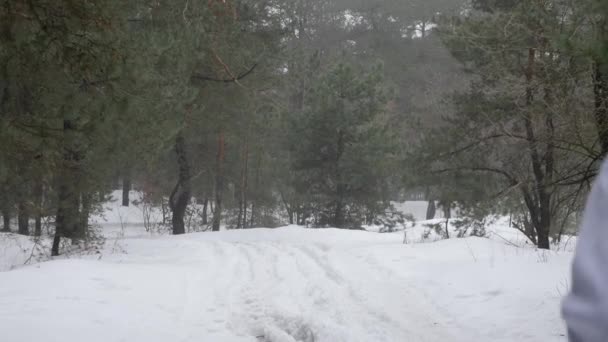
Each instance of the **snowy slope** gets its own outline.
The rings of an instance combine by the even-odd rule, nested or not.
[[[3,341],[26,342],[38,340],[70,342],[158,341],[209,342],[238,341],[306,342],[499,341],[566,341],[558,310],[561,294],[566,291],[571,253],[538,252],[528,248],[517,248],[493,239],[470,238],[419,244],[402,245],[402,233],[380,234],[362,231],[312,230],[295,227],[193,234],[177,237],[142,237],[142,227],[132,227],[131,237],[107,243],[103,255],[57,260],[0,273],[0,329]]]

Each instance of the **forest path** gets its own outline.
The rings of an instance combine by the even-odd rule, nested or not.
[[[176,237],[133,237],[106,244],[108,250],[100,257],[58,260],[0,274],[0,325],[13,342],[34,340],[40,334],[35,329],[44,329],[48,341],[119,341],[242,342],[383,342],[468,341],[472,339],[436,308],[413,274],[393,271],[397,260],[390,254],[381,253],[386,246],[403,247],[395,237],[372,233],[331,230],[316,231],[297,228],[274,230],[262,229],[189,235]],[[61,317],[59,321],[48,319],[49,315]],[[27,324],[16,318],[28,316]],[[384,267],[384,261],[393,263],[392,267]],[[109,253],[117,250],[119,244],[121,253]],[[407,268],[407,260],[403,259],[403,267]],[[13,283],[21,286],[2,286]]]

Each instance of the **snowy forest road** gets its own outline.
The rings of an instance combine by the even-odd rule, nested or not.
[[[457,293],[457,289],[449,285],[456,277],[444,280],[428,257],[437,258],[438,244],[417,247],[401,245],[399,235],[335,230],[311,230],[299,228],[283,228],[276,230],[259,229],[196,234],[172,237],[134,236],[107,241],[105,251],[100,255],[61,259],[0,273],[0,329],[3,341],[22,342],[37,340],[70,342],[91,341],[202,342],[433,342],[479,341],[488,339],[506,341],[518,335],[502,335],[511,328],[505,323],[502,331],[491,326],[482,336],[474,326],[479,323],[460,307],[448,307],[439,290]],[[496,315],[485,307],[500,293],[489,291],[476,297],[460,296],[463,303],[474,303],[471,312],[487,309],[484,315]],[[469,257],[460,248],[448,258]],[[528,335],[527,341],[542,341],[537,337]],[[487,246],[487,240],[480,239],[474,240]],[[438,260],[437,265],[444,265],[450,261]],[[443,245],[442,250],[450,250],[449,245]],[[450,293],[449,298],[460,298]]]

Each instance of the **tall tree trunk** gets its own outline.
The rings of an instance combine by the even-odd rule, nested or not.
[[[216,159],[216,173],[215,196],[215,212],[213,218],[213,222],[212,231],[218,231],[220,230],[222,211],[223,190],[224,186],[224,171],[223,166],[225,158],[225,139],[224,132],[221,128],[218,135],[218,149]]]
[[[69,204],[69,179],[65,179],[69,177],[68,171],[65,165],[63,165],[61,172],[59,176],[57,193],[58,197],[57,211],[55,223],[55,233],[52,248],[51,255],[55,256],[59,255],[59,250],[61,237],[67,237],[69,233],[70,222],[71,218]],[[68,162],[65,151],[64,152],[64,158],[63,163],[65,164]]]
[[[3,223],[3,227],[2,231],[5,232],[9,232],[11,231],[10,226],[11,214],[11,210],[6,206],[2,209]]]
[[[43,204],[44,190],[43,185],[41,181],[37,181],[34,191],[34,196],[36,201],[35,220],[35,227],[34,236],[41,236],[42,232],[42,218],[44,210]]]
[[[608,71],[601,61],[597,60],[593,64],[593,76],[594,90],[595,106],[594,113],[601,149],[602,156],[605,158],[608,154]]]
[[[171,194],[169,201],[169,205],[172,212],[172,229],[174,235],[185,234],[185,229],[184,216],[191,197],[190,169],[183,132],[179,132],[176,138],[175,145],[175,151],[177,156],[178,170],[178,181]]]
[[[42,235],[42,215],[39,213],[37,213],[35,219],[35,227],[34,236],[36,236],[38,237]]]
[[[534,196],[529,195],[525,200],[530,214],[532,223],[536,230],[537,240],[537,246],[541,249],[550,249],[550,243],[549,238],[552,220],[551,204],[552,198],[552,193],[549,187],[552,180],[554,156],[553,146],[554,128],[550,109],[545,110],[545,128],[547,131],[546,151],[542,157],[539,148],[541,144],[535,133],[534,126],[534,121],[532,117],[532,104],[534,97],[533,81],[534,75],[536,52],[535,48],[530,48],[528,52],[528,64],[526,72],[526,103],[527,107],[524,116],[526,135],[535,184],[534,189]]]
[[[334,164],[335,169],[336,193],[335,191],[334,217],[333,219],[335,227],[340,228],[345,228],[344,205],[346,189],[346,184],[343,183],[340,162],[345,149],[344,134],[340,129],[338,132],[338,139],[336,145],[336,154]]]
[[[281,191],[280,193],[281,199],[286,210],[288,214],[289,224],[292,225],[294,224],[294,213],[293,206],[289,203],[284,195],[285,194]]]
[[[29,216],[28,207],[24,200],[21,200],[18,204],[18,233],[22,235],[29,235]]]
[[[249,148],[249,144],[248,137],[246,137],[245,144],[245,148],[243,158],[243,168],[241,178],[241,193],[240,199],[241,205],[243,212],[243,217],[242,228],[247,228],[247,203],[248,181],[248,170]]]
[[[537,227],[537,247],[540,249],[544,249],[549,250],[550,248],[550,235],[551,221],[549,220],[543,219],[545,220],[541,220],[539,227]]]
[[[239,229],[244,227],[246,218],[247,217],[243,218],[244,205],[243,200],[243,185],[244,163],[243,165],[244,159],[244,146],[245,145],[241,144],[239,150],[241,154],[240,158],[241,164],[240,174],[239,181],[239,187],[238,192],[235,197],[238,197],[237,201],[238,203],[238,208],[237,221],[236,228]]]
[[[130,205],[130,201],[129,194],[132,187],[131,177],[131,173],[129,168],[128,167],[123,170],[122,185],[122,206],[128,207]]]
[[[448,201],[442,201],[442,206],[444,214],[444,218],[446,219],[445,224],[445,234],[447,239],[451,238],[450,237],[449,230],[449,221],[451,218],[451,203]]]
[[[58,196],[55,235],[52,248],[51,255],[55,256],[59,255],[60,238],[71,238],[80,222],[79,213],[78,184],[80,165],[80,157],[77,151],[77,143],[76,128],[74,123],[69,119],[64,119],[63,124],[63,146],[62,159],[60,171],[57,180],[58,184],[57,191]]]
[[[249,227],[252,228],[254,227],[255,221],[255,204],[253,201],[251,204],[251,213]]]
[[[431,220],[435,218],[436,212],[436,207],[435,200],[431,198],[429,198],[427,207],[426,216],[426,220]]]
[[[247,217],[243,218],[243,203],[239,198],[239,204],[238,208],[237,221],[236,228],[238,229],[243,228],[244,224],[243,222],[247,219],[245,218]]]
[[[261,174],[260,173],[262,162],[263,153],[260,150],[260,153],[258,153],[258,156],[255,169],[255,180],[253,189],[254,193],[260,189]],[[251,207],[251,211],[250,218],[249,227],[252,228],[255,226],[255,219],[256,215],[255,210],[256,210],[255,201],[252,200]]]
[[[204,200],[202,218],[202,224],[205,225],[208,223],[208,216],[207,212],[208,210],[209,200],[210,199],[206,198]]]

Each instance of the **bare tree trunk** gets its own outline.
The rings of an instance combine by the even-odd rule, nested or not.
[[[176,138],[175,145],[175,151],[177,156],[178,170],[178,181],[170,196],[169,204],[172,214],[172,226],[173,234],[176,235],[185,234],[185,229],[184,216],[191,197],[190,169],[183,132],[179,132]]]
[[[552,191],[548,188],[552,180],[553,171],[554,153],[553,143],[554,131],[553,123],[550,109],[546,109],[545,126],[547,133],[546,150],[542,157],[539,148],[540,142],[537,137],[534,130],[534,122],[532,118],[531,107],[534,96],[533,82],[536,54],[535,48],[530,48],[528,54],[528,66],[526,72],[526,100],[527,110],[524,117],[526,133],[534,178],[535,184],[533,197],[528,194],[525,199],[531,218],[532,223],[536,230],[537,240],[537,246],[541,249],[550,249],[550,242],[549,238],[552,220],[551,204],[552,198]]]
[[[249,227],[252,228],[254,227],[255,217],[255,204],[253,201],[251,204],[251,213]]]
[[[207,214],[209,202],[208,198],[205,198],[203,203],[202,218],[202,224],[205,225],[208,223],[208,214]]]
[[[280,193],[281,199],[286,210],[288,214],[289,224],[292,225],[294,224],[294,211],[292,205],[289,204],[282,191]]]
[[[242,228],[247,228],[247,204],[248,182],[248,170],[249,148],[249,142],[247,136],[245,143],[245,150],[243,158],[243,167],[241,183],[241,196],[240,198],[241,202],[241,206],[243,210],[243,219]]]
[[[216,168],[215,201],[215,212],[213,218],[212,231],[219,231],[221,223],[222,207],[223,194],[224,182],[223,166],[225,158],[225,140],[224,131],[220,129],[218,136],[218,148],[216,162],[217,163]]]
[[[243,228],[244,224],[241,222],[243,222],[247,219],[245,218],[243,218],[243,203],[240,199],[239,202],[237,218],[237,222],[236,227],[238,229]]]
[[[595,105],[594,114],[601,148],[602,156],[605,157],[608,155],[608,75],[608,71],[601,61],[596,60],[593,64],[593,75],[594,91]]]
[[[336,197],[334,207],[334,217],[333,219],[335,227],[340,228],[344,228],[345,226],[344,202],[346,189],[347,185],[343,183],[341,170],[340,167],[340,161],[342,156],[344,152],[345,145],[344,138],[344,134],[341,130],[338,133],[338,138],[336,146],[335,167],[335,171],[336,191],[335,195]]]
[[[447,239],[451,238],[450,237],[449,230],[449,221],[451,218],[451,203],[448,201],[442,201],[442,205],[444,213],[444,216],[446,220],[445,225],[445,234]]]
[[[11,231],[10,226],[11,214],[11,210],[5,206],[2,210],[3,222],[3,227],[2,231],[5,232],[9,232]]]
[[[247,185],[247,167],[249,155],[249,151],[248,140],[246,136],[245,143],[241,147],[242,154],[241,155],[241,168],[239,189],[238,198],[238,205],[237,228],[245,228],[247,225],[247,205],[246,201]]]
[[[426,220],[431,220],[435,218],[436,213],[436,209],[435,200],[431,198],[428,200],[428,204],[426,214]]]
[[[60,238],[72,238],[77,225],[79,224],[79,204],[77,188],[79,176],[80,164],[80,156],[76,149],[77,138],[76,133],[76,128],[73,122],[68,119],[64,119],[63,124],[63,148],[63,155],[60,172],[58,176],[58,181],[57,192],[58,196],[55,235],[51,255],[55,256],[59,255]]]
[[[129,193],[132,187],[131,180],[131,173],[129,168],[128,167],[124,170],[123,174],[122,183],[122,206],[128,207],[130,204]]]
[[[42,177],[38,177],[35,181],[33,190],[34,204],[34,208],[33,212],[35,221],[34,236],[41,236],[42,232],[42,219],[44,212],[44,187]],[[41,135],[44,133],[42,131]]]
[[[18,203],[18,234],[25,235],[29,235],[29,214],[27,205],[24,200],[23,200]]]

